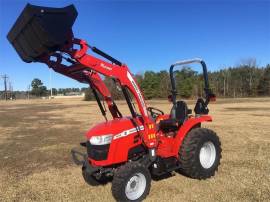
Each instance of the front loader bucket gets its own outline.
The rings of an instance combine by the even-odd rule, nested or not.
[[[37,61],[42,55],[51,53],[61,48],[68,41],[69,37],[72,32],[72,27],[74,23],[77,16],[77,12],[73,4],[63,8],[53,8],[37,6],[27,4],[17,20],[8,34],[7,37],[9,41],[13,46],[24,62],[28,62]]]

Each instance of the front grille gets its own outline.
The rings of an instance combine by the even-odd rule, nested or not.
[[[92,145],[88,140],[86,144],[88,157],[94,160],[105,160],[107,159],[109,150],[110,144],[104,145]]]

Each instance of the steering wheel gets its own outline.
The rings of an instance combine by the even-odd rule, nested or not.
[[[152,117],[152,118],[156,119],[159,115],[164,115],[164,112],[156,108],[152,107],[148,107],[147,110],[148,111],[149,111]]]

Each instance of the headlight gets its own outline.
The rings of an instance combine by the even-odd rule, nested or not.
[[[113,135],[111,134],[106,134],[108,135],[96,136],[92,136],[89,141],[91,141],[89,142],[93,145],[101,145],[110,144],[112,140]]]

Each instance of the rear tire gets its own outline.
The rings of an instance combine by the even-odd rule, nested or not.
[[[191,178],[198,179],[205,179],[215,175],[215,173],[218,169],[220,163],[221,155],[222,148],[221,150],[221,144],[218,137],[215,132],[209,129],[203,128],[197,128],[191,130],[186,136],[179,150],[179,159],[181,168],[179,169],[180,173]]]
[[[141,164],[137,162],[129,162],[119,168],[116,172],[113,179],[112,184],[112,193],[116,201],[141,201],[146,198],[146,197],[149,193],[151,185],[151,176],[149,171],[146,167]]]

